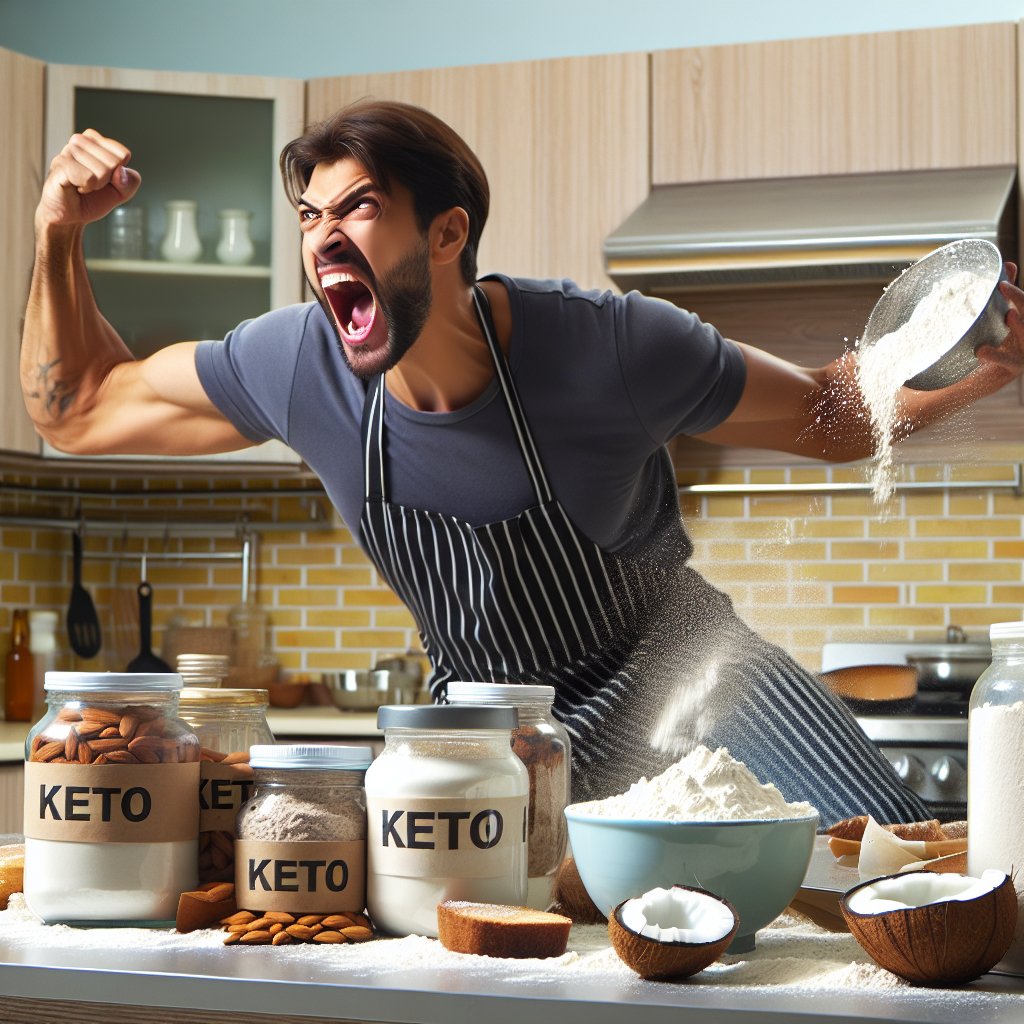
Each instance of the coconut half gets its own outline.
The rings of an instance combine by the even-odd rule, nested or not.
[[[985,870],[980,877],[918,870],[881,877],[855,886],[840,899],[842,914],[856,940],[879,966],[915,984],[961,984],[974,980],[1000,962],[1013,940],[1018,910],[1017,896],[1010,878],[1002,871]]]
[[[636,973],[649,981],[691,977],[718,959],[733,939],[739,927],[739,918],[731,904],[707,890],[676,885],[669,888],[654,888],[641,896],[621,902],[608,917],[609,938],[617,954]]]

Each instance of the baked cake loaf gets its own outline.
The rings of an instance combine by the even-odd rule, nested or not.
[[[507,958],[545,958],[559,956],[565,952],[572,922],[568,917],[523,907],[449,900],[437,905],[438,938],[445,948],[457,952]]]

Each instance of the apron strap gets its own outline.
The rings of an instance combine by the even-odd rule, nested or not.
[[[364,499],[385,500],[386,494],[384,471],[384,434],[383,429],[384,379],[383,374],[378,374],[368,384],[363,406],[361,431],[364,459]]]
[[[497,378],[501,387],[523,457],[539,504],[544,504],[552,500],[553,494],[544,471],[506,360],[497,340],[497,335],[492,318],[489,300],[479,285],[474,285],[473,295],[478,317],[494,363]]]

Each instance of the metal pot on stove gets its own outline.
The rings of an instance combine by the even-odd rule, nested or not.
[[[911,651],[906,654],[906,662],[918,669],[918,684],[923,689],[946,689],[969,690],[981,674],[991,664],[991,648],[989,644],[968,643],[965,632],[958,626],[948,626],[946,645],[932,646],[926,651],[917,652]]]

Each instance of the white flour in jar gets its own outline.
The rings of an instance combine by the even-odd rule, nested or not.
[[[1024,700],[1010,705],[983,705],[972,710],[969,719],[968,756],[968,874],[977,878],[985,868],[994,868],[1014,875],[1024,867],[1024,709]],[[1024,976],[1024,901],[1018,884],[1019,911],[1014,942],[996,969]]]
[[[875,501],[882,504],[893,494],[895,470],[893,446],[900,428],[900,389],[905,382],[931,366],[966,333],[986,305],[992,289],[991,281],[965,269],[934,283],[931,289],[918,303],[906,323],[879,338],[873,345],[858,350],[856,373],[857,384],[870,415],[875,449],[871,481]]]
[[[743,762],[735,760],[723,746],[713,751],[701,745],[660,775],[634,783],[627,792],[597,801],[577,804],[572,808],[578,813],[611,818],[692,821],[758,820],[807,817],[816,813],[814,808],[807,802],[788,802],[773,783],[762,784]]]

